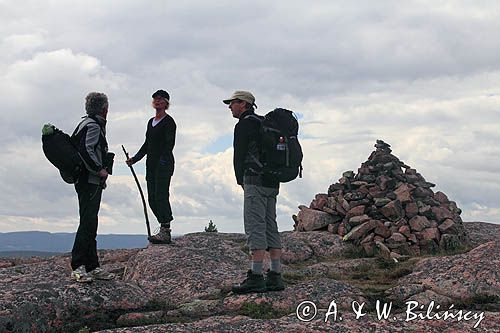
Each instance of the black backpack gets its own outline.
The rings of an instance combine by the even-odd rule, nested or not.
[[[50,124],[45,124],[42,133],[42,149],[47,159],[59,170],[60,174],[64,181],[70,184],[75,183],[84,167],[82,160],[78,151],[70,136],[54,126]]]
[[[255,115],[247,116],[260,121],[261,148],[260,150],[261,156],[260,160],[262,167],[264,177],[274,181],[283,182],[288,182],[298,177],[302,178],[302,163],[303,155],[301,146],[298,140],[298,122],[293,112],[282,108],[277,108],[262,117],[254,116]]]
[[[76,133],[82,122],[80,122],[71,136],[65,133],[51,124],[44,124],[42,131],[42,148],[46,157],[59,171],[62,178],[66,183],[73,184],[77,181],[81,173],[85,167],[77,147],[79,141],[79,137]],[[89,117],[85,119],[91,119],[97,122],[95,119]]]

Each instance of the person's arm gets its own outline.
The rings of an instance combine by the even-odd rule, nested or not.
[[[143,144],[137,153],[130,159],[132,161],[132,165],[133,164],[139,161],[147,154],[148,142],[147,135],[146,138]]]
[[[249,144],[248,128],[244,122],[240,122],[235,125],[233,146],[234,150],[233,162],[234,170],[238,186],[239,185],[243,185],[243,179],[245,168],[244,164]]]
[[[159,161],[160,165],[168,166],[171,168],[174,168],[173,149],[175,145],[176,129],[176,125],[174,120],[169,117],[168,119],[162,120],[167,123],[165,123],[163,129],[162,127],[163,134],[165,138],[165,143],[161,146],[162,150]]]
[[[166,133],[166,140],[165,151],[168,152],[173,151],[173,149],[175,145],[176,129],[176,124],[175,122],[172,118],[167,127]]]
[[[134,156],[130,158],[126,161],[127,165],[131,166],[133,164],[139,161],[147,154],[148,146],[148,132],[146,129],[145,140],[143,144],[139,150]],[[147,130],[149,127],[149,121],[148,123]]]
[[[102,157],[95,153],[97,151],[99,142],[101,130],[100,126],[96,123],[90,122],[83,131],[85,131],[82,136],[80,140],[79,147],[79,151],[85,166],[89,172],[96,175],[100,175],[101,170],[103,170],[103,164]]]

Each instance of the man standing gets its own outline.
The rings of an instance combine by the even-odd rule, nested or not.
[[[274,181],[263,177],[260,146],[261,142],[260,135],[260,127],[261,117],[254,114],[255,98],[249,91],[235,91],[230,98],[223,100],[224,104],[228,104],[234,118],[240,119],[235,126],[233,146],[234,150],[233,164],[237,183],[244,189],[244,227],[247,238],[247,243],[251,253],[251,267],[247,274],[247,278],[241,283],[233,286],[232,291],[238,294],[246,293],[284,290],[285,287],[281,275],[281,243],[276,220],[276,200],[279,190],[279,182]],[[265,280],[263,274],[263,261],[266,251],[269,251],[271,260],[270,269]]]
[[[71,265],[73,270],[71,275],[77,282],[91,282],[95,279],[109,280],[114,278],[114,274],[104,272],[100,268],[97,252],[97,244],[96,240],[98,224],[98,216],[103,188],[105,188],[108,173],[106,161],[108,150],[108,146],[105,135],[106,118],[108,113],[108,100],[105,94],[91,91],[86,97],[85,109],[87,114],[79,124],[71,138],[77,146],[85,167],[77,181],[75,187],[78,196],[80,220],[72,251]]]

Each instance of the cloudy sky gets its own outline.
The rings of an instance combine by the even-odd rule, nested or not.
[[[140,197],[121,150],[122,143],[133,155],[143,142],[147,120],[155,113],[150,106],[152,92],[160,88],[171,92],[171,114],[177,123],[176,168],[171,187],[175,233],[201,231],[212,219],[221,232],[242,232],[242,190],[236,185],[232,168],[232,132],[236,121],[221,100],[240,88],[254,93],[260,114],[279,106],[296,111],[301,117],[300,137],[304,152],[304,178],[282,186],[278,202],[279,229],[292,230],[291,216],[300,204],[308,205],[315,194],[323,192],[347,170],[356,170],[374,149],[375,139],[382,139],[392,145],[393,153],[458,203],[464,220],[500,223],[500,5],[497,1],[147,1],[0,1],[0,138],[2,145],[0,152],[0,232],[31,230],[75,232],[79,220],[74,186],[65,184],[41,152],[41,126],[49,121],[70,134],[84,112],[84,97],[90,91],[103,91],[109,96],[108,137],[111,150],[117,154],[114,173],[104,192],[100,215],[99,233],[146,233]],[[134,165],[145,190],[144,161]],[[157,225],[150,211],[153,228]]]

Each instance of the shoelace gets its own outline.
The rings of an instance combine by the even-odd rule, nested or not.
[[[157,227],[153,232],[153,235],[157,235],[159,232],[161,228],[161,226]]]

